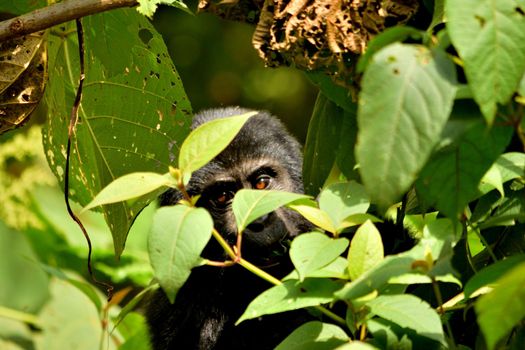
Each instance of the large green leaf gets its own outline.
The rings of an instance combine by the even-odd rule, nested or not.
[[[352,103],[352,107],[349,111],[339,107],[322,93],[319,93],[309,125],[305,147],[303,169],[303,179],[305,186],[305,191],[314,196],[318,194],[333,167],[335,162],[341,171],[350,179],[355,179],[357,176],[353,168],[355,167],[354,147],[356,139],[357,130],[356,121],[356,105]]]
[[[347,238],[333,239],[320,232],[312,232],[300,235],[292,241],[290,249],[290,257],[297,271],[301,281],[311,273],[327,265],[335,260],[345,251],[348,246],[349,242]]]
[[[241,232],[252,222],[256,219],[275,210],[280,207],[296,200],[308,198],[308,196],[300,194],[273,190],[256,190],[242,189],[237,192],[232,203],[232,209],[235,216],[238,231]]]
[[[342,329],[335,325],[326,323],[322,323],[318,321],[312,321],[302,325],[295,330],[274,349],[277,350],[332,350],[339,346],[348,342],[349,338]]]
[[[84,18],[86,49],[86,76],[78,121],[72,141],[70,184],[72,198],[84,206],[104,187],[118,177],[131,172],[155,172],[164,173],[176,158],[183,139],[189,131],[191,108],[184,91],[179,77],[171,61],[161,37],[147,20],[133,9],[120,9]],[[54,28],[49,37],[49,73],[50,79],[45,95],[49,115],[43,136],[47,159],[51,168],[60,181],[64,180],[65,153],[69,118],[79,78],[78,48],[74,26],[66,24]],[[125,202],[104,206],[103,211],[113,236],[116,255],[120,257],[130,227],[138,213],[155,194],[129,204]]]
[[[439,342],[446,345],[443,330],[439,316],[435,310],[426,302],[413,295],[407,294],[401,295],[388,295],[380,296],[375,299],[368,302],[367,305],[370,309],[370,312],[392,322],[396,323],[400,326],[415,330],[419,334]]]
[[[454,66],[445,53],[436,49],[432,50],[422,46],[401,44],[393,44],[379,51],[364,73],[358,113],[359,134],[356,152],[363,182],[373,202],[383,206],[388,206],[398,201],[413,183],[435,146],[452,109],[456,88],[456,75]]]
[[[484,116],[489,122],[493,122],[497,109],[497,103],[506,104],[516,90],[525,70],[525,0],[447,0],[445,6],[447,21],[447,30],[453,43],[464,63],[465,72],[475,99],[480,106]]]
[[[469,201],[476,197],[479,183],[483,176],[507,145],[512,134],[512,127],[496,126],[488,130],[481,119],[473,126],[456,142],[438,151],[426,165],[422,171],[416,185],[418,193],[425,204],[433,205],[451,219],[456,219]]]
[[[510,332],[525,316],[525,263],[522,262],[507,273],[497,281],[497,285],[492,292],[482,296],[474,306],[478,315],[478,322],[487,342],[488,350],[496,348],[497,342]]]
[[[245,320],[256,318],[263,315],[272,314],[328,303],[334,300],[333,294],[341,285],[328,279],[307,279],[302,283],[296,280],[286,280],[281,284],[273,287],[262,293],[251,302],[243,314],[237,322],[237,324]]]
[[[173,302],[177,292],[189,276],[192,268],[203,263],[200,255],[210,238],[213,227],[213,221],[210,215],[205,209],[177,205],[159,208],[155,215],[148,241],[148,251],[155,276],[171,302]]]

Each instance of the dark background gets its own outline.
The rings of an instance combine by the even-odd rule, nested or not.
[[[203,13],[193,16],[174,8],[163,6],[155,13],[154,24],[163,37],[184,85],[186,92],[195,112],[212,107],[238,105],[242,107],[267,110],[282,119],[293,134],[304,143],[309,119],[311,115],[316,96],[317,90],[309,81],[303,72],[289,67],[275,68],[266,68],[251,43],[254,25],[223,20],[213,14]],[[196,12],[197,1],[189,1],[188,5],[192,11]]]

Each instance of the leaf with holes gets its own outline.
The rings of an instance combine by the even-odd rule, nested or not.
[[[120,176],[133,172],[153,172],[164,173],[176,159],[182,141],[189,131],[191,108],[162,38],[148,20],[132,9],[119,9],[87,17],[83,19],[86,50],[86,77],[76,130],[72,137],[70,185],[70,196],[82,205],[87,204],[104,187]],[[45,93],[49,118],[43,132],[44,145],[49,165],[60,181],[64,180],[68,122],[79,78],[79,66],[77,38],[74,23],[60,25],[49,34],[49,71],[50,81]],[[112,233],[116,255],[120,256],[123,251],[128,232],[137,214],[158,193],[153,193],[132,203],[123,202],[106,205],[102,209]]]
[[[177,292],[189,276],[192,269],[202,263],[201,253],[211,237],[213,226],[213,221],[210,215],[205,209],[178,205],[159,208],[155,215],[148,240],[148,247],[149,255],[155,276],[169,299],[173,303]]]
[[[525,0],[469,0],[455,1],[447,0],[445,6],[447,18],[447,30],[454,45],[463,61],[466,75],[475,100],[479,104],[484,116],[489,123],[493,122],[497,109],[497,104],[506,104],[515,92],[525,71]]]
[[[436,49],[431,50],[423,46],[402,44],[397,43],[386,47],[377,52],[368,66],[363,77],[358,114],[359,133],[356,154],[361,167],[360,170],[363,182],[373,202],[386,207],[398,201],[416,179],[417,175],[428,159],[439,138],[452,109],[456,88],[456,75],[454,66],[445,53]]]

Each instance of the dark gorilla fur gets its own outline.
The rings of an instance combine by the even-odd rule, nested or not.
[[[239,266],[222,268],[203,266],[194,269],[183,287],[179,290],[174,305],[170,304],[162,290],[157,291],[151,298],[147,306],[146,315],[151,332],[154,349],[272,349],[309,317],[305,311],[300,311],[266,316],[234,325],[251,300],[271,285]],[[187,188],[190,195],[201,195],[197,205],[207,208],[213,217],[215,227],[232,245],[236,239],[235,221],[229,205],[221,204],[218,199],[225,195],[229,203],[237,190],[243,188],[254,188],[256,181],[262,177],[269,181],[267,189],[275,189],[303,193],[303,188],[301,176],[302,158],[299,144],[276,118],[265,112],[260,112],[250,118],[230,145],[210,163],[194,173]],[[274,276],[281,278],[292,270],[287,251],[287,242],[294,236],[309,229],[311,225],[295,212],[281,208],[251,224],[244,232],[242,250],[243,257],[261,267]],[[192,128],[214,119],[250,112],[242,108],[207,109],[194,117]],[[215,260],[222,260],[226,258],[222,248],[212,239],[203,252],[203,257]],[[177,191],[168,191],[161,196],[161,205],[174,205],[181,197]]]

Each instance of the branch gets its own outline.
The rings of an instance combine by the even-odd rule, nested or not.
[[[0,42],[12,39],[16,37],[21,36],[49,28],[56,25],[72,20],[98,13],[118,8],[127,7],[132,7],[138,5],[138,0],[67,0],[63,2],[54,4],[8,20],[0,22]]]

